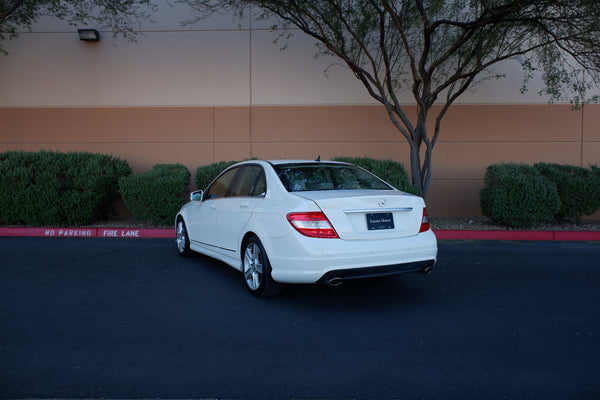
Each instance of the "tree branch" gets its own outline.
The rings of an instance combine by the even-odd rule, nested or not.
[[[20,0],[16,1],[6,10],[0,14],[0,20],[4,20],[14,12],[18,9],[17,8],[26,0]]]

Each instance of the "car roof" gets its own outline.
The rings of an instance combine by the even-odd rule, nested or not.
[[[280,160],[269,160],[267,161],[273,165],[292,164],[312,164],[321,162],[326,163],[342,164],[346,164],[346,163],[335,161],[323,160],[316,161],[318,160],[308,160],[288,159],[284,159]]]

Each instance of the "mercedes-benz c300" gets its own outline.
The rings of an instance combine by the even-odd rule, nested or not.
[[[342,162],[285,160],[269,161],[252,160],[236,164],[225,170],[203,191],[196,191],[191,194],[191,201],[184,205],[176,216],[176,242],[179,253],[185,257],[194,251],[216,258],[241,271],[250,292],[256,296],[267,297],[279,294],[285,283],[322,283],[337,285],[348,279],[384,276],[410,272],[429,272],[436,262],[437,252],[436,237],[430,228],[424,200],[420,197],[400,191],[362,168]]]

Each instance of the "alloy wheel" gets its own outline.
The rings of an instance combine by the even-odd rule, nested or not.
[[[261,249],[257,243],[251,240],[246,247],[244,258],[244,274],[246,283],[251,290],[258,290],[262,281],[263,273],[263,265]]]

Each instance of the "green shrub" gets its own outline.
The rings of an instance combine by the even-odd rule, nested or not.
[[[135,218],[142,221],[149,221],[158,225],[171,225],[178,211],[187,199],[187,187],[190,181],[190,172],[186,167],[180,164],[157,164],[151,170],[145,173],[122,178],[119,182],[121,196],[126,206],[132,211]]]
[[[600,168],[595,165],[590,167],[591,173],[591,178],[595,183],[596,186],[594,191],[593,192],[594,197],[595,195],[596,203],[596,210],[600,209]]]
[[[47,151],[33,152],[22,152],[9,151],[0,154],[0,224],[48,225],[52,226],[83,225],[107,216],[111,210],[111,205],[117,193],[119,178],[130,175],[132,170],[125,161],[106,155],[78,152],[63,153]]]
[[[205,190],[208,186],[222,171],[230,166],[235,164],[240,161],[222,161],[215,163],[198,167],[196,171],[196,177],[195,179],[197,188],[201,190]]]
[[[551,180],[556,185],[561,202],[560,210],[555,215],[556,219],[567,218],[579,219],[584,215],[590,215],[600,208],[600,177],[590,169],[568,165],[563,165],[552,163],[538,163],[533,166],[537,170],[544,176]]]
[[[350,163],[361,167],[381,178],[396,188],[402,191],[414,194],[418,193],[412,184],[404,167],[401,163],[390,160],[380,160],[367,157],[336,157],[331,160]]]
[[[484,186],[480,191],[480,203],[483,214],[490,218],[493,223],[516,228],[531,228],[540,222],[552,220],[560,208],[560,199],[556,185],[530,165],[508,163],[506,164],[497,164],[487,167],[484,179]]]

